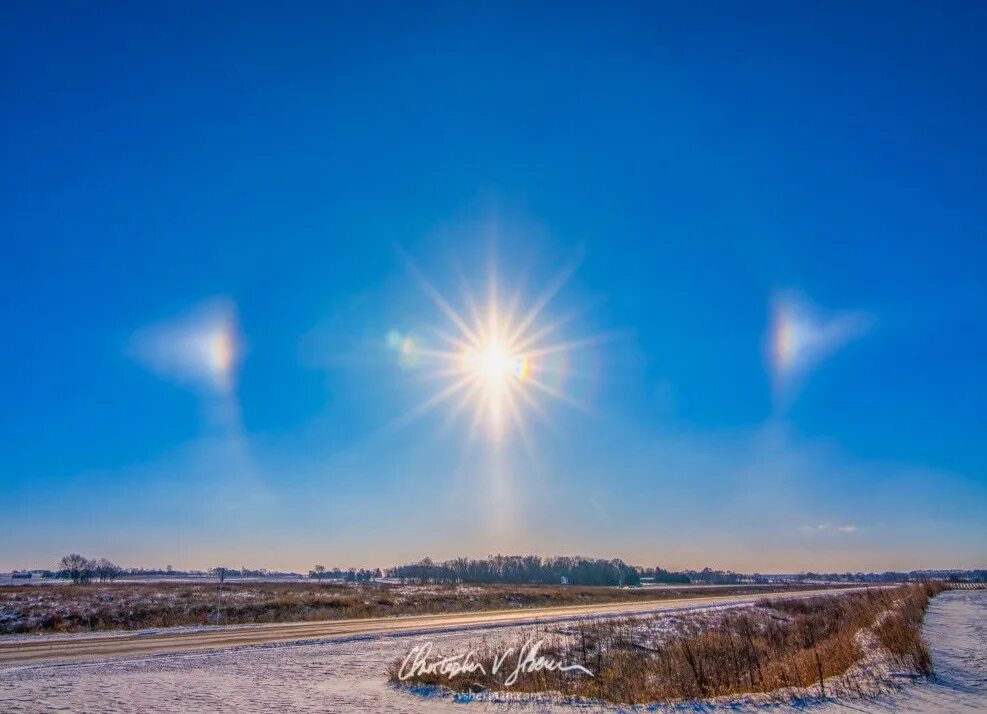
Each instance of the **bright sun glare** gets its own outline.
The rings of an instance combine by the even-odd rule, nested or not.
[[[478,379],[483,380],[486,388],[491,389],[501,388],[511,379],[523,380],[527,375],[528,360],[525,356],[513,353],[510,347],[497,341],[493,341],[475,349],[471,347],[466,350],[463,357],[468,368],[475,371]]]
[[[405,418],[415,418],[442,405],[449,406],[448,421],[459,419],[464,412],[473,411],[469,429],[472,437],[482,424],[490,438],[498,441],[509,428],[527,442],[526,416],[531,413],[548,420],[542,402],[547,398],[582,407],[562,387],[570,373],[568,362],[574,351],[600,341],[603,335],[577,340],[562,340],[559,334],[576,313],[553,319],[545,319],[546,307],[572,274],[572,267],[559,274],[524,311],[519,293],[507,301],[499,300],[496,275],[490,270],[487,297],[480,304],[468,290],[464,290],[463,308],[459,311],[413,267],[408,267],[448,322],[448,326],[435,328],[433,340],[391,331],[387,341],[403,364],[418,371],[425,380],[439,382],[441,386],[423,403],[409,413]]]

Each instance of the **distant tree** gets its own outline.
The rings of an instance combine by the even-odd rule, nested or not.
[[[75,583],[87,583],[93,578],[93,566],[94,562],[79,554],[70,554],[63,557],[59,563],[59,568],[64,574],[64,576],[69,578]]]
[[[672,572],[656,565],[653,576],[656,583],[673,584],[687,584],[691,581],[685,573],[677,572]]]
[[[314,570],[315,576],[321,585],[322,578],[324,577],[326,570],[325,565],[318,564],[314,566]]]
[[[224,583],[228,573],[229,572],[227,568],[222,566],[216,566],[209,571],[218,579],[219,583],[217,591],[216,621],[219,625],[222,621],[222,584]]]
[[[578,557],[559,557],[542,559],[538,556],[510,556],[496,555],[480,560],[460,558],[439,563],[426,558],[416,563],[389,568],[389,576],[423,583],[428,582],[457,583],[535,583],[558,584],[564,576],[569,584],[607,586],[639,584],[640,578],[636,569],[619,560],[590,559]]]
[[[619,568],[623,584],[629,586],[639,586],[641,583],[639,574],[636,569],[621,563]]]
[[[93,562],[93,569],[94,573],[102,582],[111,581],[118,577],[122,572],[122,568],[116,565],[106,558],[101,558]]]

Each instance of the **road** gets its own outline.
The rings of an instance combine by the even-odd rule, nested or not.
[[[629,615],[697,607],[751,603],[769,593],[751,595],[704,596],[639,602],[508,610],[327,621],[233,626],[203,630],[163,630],[63,637],[45,637],[0,641],[0,666],[65,662],[95,661],[203,651],[257,645],[395,635],[424,632],[441,632],[502,625],[518,625],[599,616]],[[817,590],[770,594],[774,598],[803,597],[820,594],[832,594],[858,588]]]

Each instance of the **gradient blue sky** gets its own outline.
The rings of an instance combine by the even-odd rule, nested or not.
[[[126,565],[386,565],[414,558],[524,551],[619,556],[635,563],[759,570],[868,569],[987,565],[987,455],[984,448],[987,338],[987,83],[987,11],[978,3],[854,3],[736,4],[345,3],[300,5],[23,3],[6,8],[0,27],[0,167],[0,489],[0,568],[49,565],[67,550],[108,556]],[[386,346],[388,330],[423,336],[443,318],[414,279],[409,260],[461,309],[460,271],[479,298],[492,259],[503,289],[520,288],[529,306],[563,266],[579,263],[541,317],[578,312],[562,329],[568,339],[604,333],[611,338],[571,352],[563,389],[580,407],[545,399],[546,420],[529,419],[530,453],[515,433],[494,444],[467,439],[465,422],[441,407],[414,420],[400,419],[435,390]],[[238,336],[237,367],[224,384],[157,354],[153,345],[215,320]],[[800,329],[787,370],[769,350],[773,318]]]

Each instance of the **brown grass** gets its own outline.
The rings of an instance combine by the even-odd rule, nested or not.
[[[85,585],[41,584],[0,587],[0,634],[154,628],[189,625],[266,623],[470,611],[636,601],[715,594],[740,594],[764,592],[748,586],[709,589],[621,589],[606,587],[486,585],[481,586],[364,584],[360,585],[306,582],[226,582],[220,592],[216,581],[89,584]]]
[[[436,674],[417,675],[405,683],[442,686],[458,691],[550,692],[626,704],[699,699],[819,686],[819,694],[825,695],[823,679],[847,672],[862,656],[854,635],[863,628],[873,627],[880,641],[906,670],[926,674],[932,672],[929,657],[921,638],[920,627],[928,600],[943,587],[917,585],[795,600],[761,600],[756,607],[687,615],[670,631],[665,631],[656,643],[641,636],[643,624],[655,624],[662,617],[596,622],[580,626],[577,631],[548,636],[541,652],[567,664],[582,664],[595,675],[541,671],[522,674],[510,688],[505,685],[505,674],[514,668],[505,666],[497,676],[492,674],[493,656],[507,647],[521,648],[525,638],[479,648],[477,658],[486,671],[452,679]],[[400,661],[392,666],[391,679],[397,683]]]
[[[901,666],[916,673],[927,676],[933,673],[931,657],[921,635],[921,626],[930,598],[942,591],[944,585],[924,585],[924,597],[919,596],[905,597],[901,604],[880,620],[873,628],[881,644],[889,650]]]

